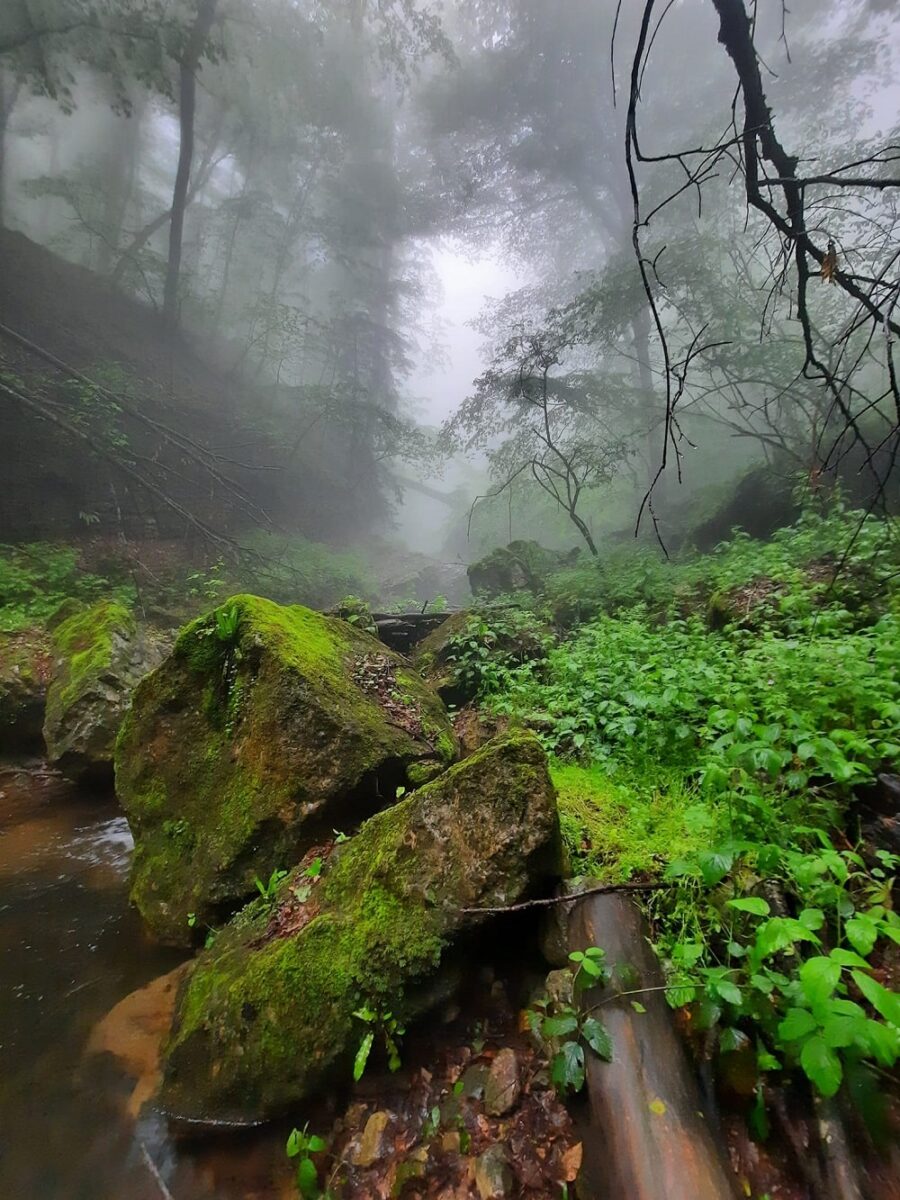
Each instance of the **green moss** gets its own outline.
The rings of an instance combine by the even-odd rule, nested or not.
[[[694,793],[677,773],[660,777],[652,788],[627,778],[614,780],[598,766],[584,767],[553,760],[550,773],[557,790],[561,828],[568,852],[579,873],[589,874],[612,883],[647,874],[658,874],[661,865],[704,848],[715,834],[717,816],[705,805],[700,806]]]
[[[87,685],[109,668],[112,657],[114,636],[119,632],[131,637],[136,629],[134,617],[124,605],[114,601],[104,601],[69,617],[56,628],[53,635],[53,647],[57,658],[63,660],[63,666],[55,679],[48,698],[48,706],[70,707]]]
[[[284,608],[258,597],[239,595],[184,628],[168,661],[139,685],[115,750],[117,789],[138,842],[144,848],[133,871],[133,898],[151,927],[168,942],[188,941],[187,912],[196,912],[200,921],[214,920],[223,906],[234,907],[254,891],[254,879],[296,862],[327,819],[325,809],[371,786],[371,794],[358,796],[362,817],[393,796],[378,792],[377,773],[387,769],[391,782],[400,783],[405,765],[419,784],[445,767],[455,755],[455,740],[442,704],[397,656],[347,623],[300,607]],[[356,680],[358,663],[375,657],[389,664],[404,694],[404,713],[382,706],[379,689],[365,690]],[[158,830],[161,819],[186,819],[198,835],[189,852],[181,854]],[[217,619],[222,613],[236,614],[236,622]],[[224,625],[233,630],[226,641],[220,635]]]
[[[311,1091],[330,1070],[351,1056],[361,1031],[352,1013],[363,1003],[410,1018],[423,1010],[431,993],[426,985],[459,930],[479,923],[467,908],[514,902],[539,881],[554,879],[559,869],[557,815],[543,751],[533,735],[517,734],[495,741],[398,804],[373,816],[353,839],[337,847],[313,893],[311,921],[297,933],[281,936],[269,925],[274,911],[292,912],[293,890],[308,880],[299,868],[280,885],[273,907],[258,902],[247,907],[198,959],[182,994],[174,1033],[168,1046],[163,1102],[168,1111],[209,1116],[271,1115]]]

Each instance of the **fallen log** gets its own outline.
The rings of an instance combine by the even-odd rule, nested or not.
[[[615,1054],[611,1063],[589,1055],[585,1079],[590,1109],[590,1135],[586,1137],[580,1193],[600,1200],[732,1200],[740,1194],[723,1146],[718,1145],[711,1124],[703,1112],[697,1081],[666,1004],[663,974],[647,939],[648,931],[639,908],[622,893],[600,893],[579,900],[568,921],[569,950],[603,947],[612,975],[610,984],[584,992],[581,1007],[600,1019],[610,1033]]]

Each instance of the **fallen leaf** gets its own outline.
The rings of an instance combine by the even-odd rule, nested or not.
[[[583,1153],[583,1144],[579,1142],[571,1147],[566,1152],[562,1158],[562,1164],[564,1172],[563,1178],[565,1182],[572,1182],[576,1179],[582,1163]]]
[[[667,1110],[667,1105],[658,1097],[650,1102],[649,1107],[650,1111],[657,1115],[664,1115]]]

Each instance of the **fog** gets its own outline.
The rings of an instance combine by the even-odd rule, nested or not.
[[[514,535],[596,554],[608,536],[682,537],[685,512],[758,462],[782,479],[838,477],[865,503],[888,504],[896,491],[897,393],[891,345],[897,295],[898,20],[894,5],[874,0],[760,2],[748,27],[738,0],[681,0],[666,7],[591,0],[477,0],[438,7],[410,0],[381,4],[276,0],[47,0],[37,14],[25,0],[11,0],[0,15],[0,211],[4,228],[4,368],[18,379],[6,418],[8,437],[30,449],[21,467],[22,504],[6,503],[1,541],[44,532],[170,539],[187,524],[198,562],[253,542],[301,539],[396,562],[404,548],[437,563],[465,563]],[[87,379],[73,419],[72,378],[44,378],[54,357]],[[747,114],[760,102],[772,118],[764,137]],[[736,68],[746,44],[755,49],[753,79]],[[91,410],[91,386],[106,388],[103,407]],[[34,504],[49,494],[45,531]]]

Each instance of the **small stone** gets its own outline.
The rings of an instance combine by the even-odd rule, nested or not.
[[[485,1085],[484,1095],[485,1111],[492,1116],[500,1116],[512,1109],[518,1102],[521,1090],[518,1061],[515,1052],[508,1048],[504,1048],[497,1055],[490,1069]]]
[[[428,1150],[424,1147],[417,1147],[411,1151],[405,1160],[398,1165],[391,1188],[391,1197],[398,1197],[402,1194],[408,1181],[425,1178],[428,1158]]]
[[[390,1114],[385,1111],[377,1111],[370,1116],[367,1122],[358,1147],[351,1156],[351,1161],[353,1165],[364,1169],[370,1167],[387,1156],[390,1148],[387,1132],[390,1121]]]
[[[462,1096],[469,1099],[479,1100],[483,1098],[485,1087],[489,1073],[489,1068],[480,1062],[468,1067],[462,1077]]]
[[[572,970],[567,969],[558,969],[548,973],[545,986],[548,997],[561,1006],[571,1005],[574,999]]]
[[[498,1200],[510,1194],[513,1182],[512,1173],[509,1166],[505,1149],[501,1144],[494,1144],[482,1153],[475,1162],[475,1182],[481,1200]]]

